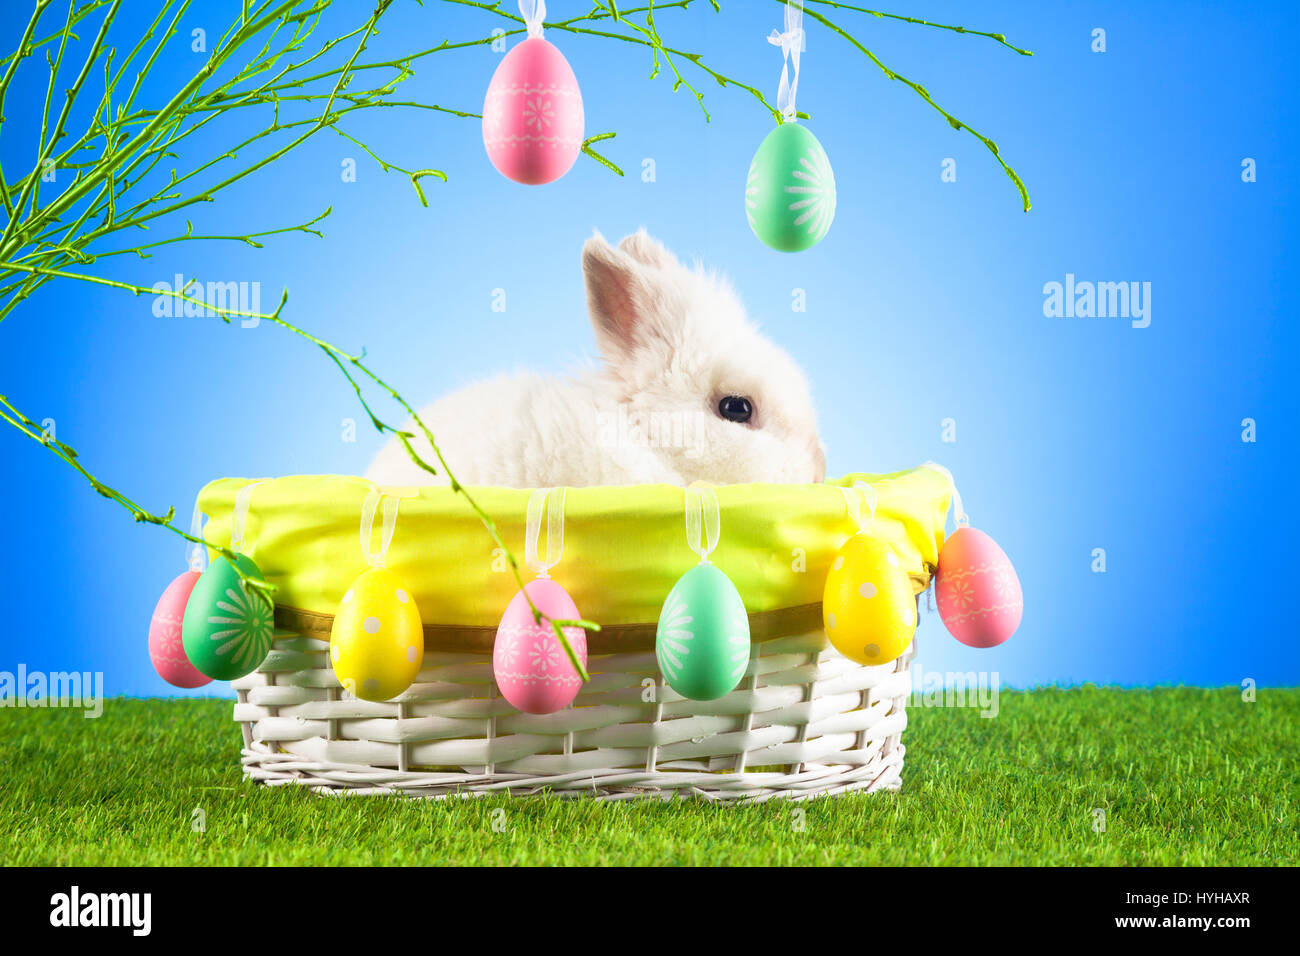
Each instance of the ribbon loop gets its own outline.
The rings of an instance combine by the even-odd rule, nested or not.
[[[685,512],[687,545],[701,558],[701,563],[708,563],[709,556],[717,547],[720,537],[720,507],[715,491],[708,483],[694,482],[685,489]]]
[[[952,494],[954,518],[957,527],[968,527],[970,523],[969,517],[963,509],[962,500],[951,473],[947,468],[932,461],[927,461],[921,466],[937,472],[944,476],[948,481]]]
[[[527,507],[525,548],[525,563],[533,573],[542,578],[548,577],[549,570],[559,563],[563,555],[564,532],[564,511],[567,489],[562,487],[549,489],[535,489],[531,495]],[[547,521],[545,559],[539,558],[538,548],[543,512],[545,510]]]
[[[803,0],[786,0],[784,15],[784,32],[774,31],[766,38],[770,44],[781,47],[783,55],[783,65],[777,101],[778,109],[786,121],[795,121],[797,113],[795,105],[800,66],[800,54],[806,47],[806,37],[803,27]],[[793,78],[790,77],[789,68],[793,64]]]
[[[208,558],[206,545],[201,542],[188,542],[186,552],[187,561],[190,570],[201,572],[205,570],[208,562]],[[205,516],[200,509],[198,500],[196,497],[190,528],[190,536],[196,538],[202,538],[202,530]]]
[[[543,23],[546,13],[546,7],[545,0],[518,0],[518,6],[521,16],[524,20],[530,38],[540,38],[543,34]]]
[[[265,483],[265,479],[249,483],[241,488],[237,493],[231,519],[230,549],[237,553],[244,553],[245,534],[246,524],[253,492],[260,484]]]
[[[360,538],[362,554],[371,568],[384,568],[386,564],[386,555],[391,545],[400,504],[400,497],[390,496],[379,490],[372,490],[363,503],[360,525]],[[381,499],[383,503],[382,516],[382,528],[380,550],[376,554],[371,547],[375,513]]]
[[[841,487],[840,490],[844,498],[849,515],[860,533],[865,532],[874,519],[877,506],[878,496],[873,486],[860,480],[856,480],[852,487]],[[866,504],[868,513],[865,519],[862,517],[861,508],[862,503]]]

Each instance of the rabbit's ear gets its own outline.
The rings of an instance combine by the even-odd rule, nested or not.
[[[647,230],[643,227],[636,232],[625,237],[619,244],[620,249],[642,264],[656,268],[668,268],[680,265],[677,259],[658,241],[648,235]]]
[[[593,325],[600,350],[608,358],[631,351],[638,342],[653,300],[653,293],[638,262],[625,253],[610,246],[597,231],[583,246],[582,260],[590,319]]]

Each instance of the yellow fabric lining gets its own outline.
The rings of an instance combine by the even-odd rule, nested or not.
[[[947,478],[930,468],[919,468],[885,475],[852,474],[817,485],[730,484],[716,487],[721,513],[721,540],[710,560],[731,577],[752,616],[820,603],[826,572],[841,544],[856,531],[840,489],[862,479],[874,487],[879,498],[872,531],[892,545],[918,593],[928,585],[942,542],[951,493]],[[665,485],[569,488],[565,511],[563,560],[550,573],[573,597],[583,616],[612,628],[609,647],[642,648],[647,632],[633,625],[653,625],[672,583],[699,560],[686,545],[683,488]],[[366,567],[358,533],[363,502],[375,486],[359,476],[293,476],[266,481],[253,491],[245,529],[245,549],[276,589],[277,617],[312,631],[322,628],[353,581]],[[480,628],[494,628],[517,587],[506,563],[464,498],[445,487],[405,489],[387,562],[415,597],[428,634],[444,636],[435,645],[489,647]],[[478,488],[470,491],[495,522],[502,537],[522,563],[528,489]],[[204,534],[213,544],[228,545],[235,495],[251,479],[226,478],[204,487],[198,503],[210,519]],[[593,653],[604,648],[599,635],[591,635]]]

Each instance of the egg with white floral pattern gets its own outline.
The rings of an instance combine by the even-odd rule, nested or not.
[[[482,134],[488,157],[500,173],[517,182],[532,185],[549,183],[565,175],[581,151],[584,131],[583,101],[575,75],[562,53],[544,37],[530,37],[509,51],[496,70],[490,82],[483,107]]]
[[[866,665],[887,664],[900,656],[911,642],[917,622],[915,596],[910,581],[893,549],[880,538],[868,533],[860,533],[846,540],[833,561],[825,582],[823,596],[823,616],[825,631],[832,645],[847,658]]]
[[[174,579],[161,596],[152,615],[148,635],[148,642],[150,658],[158,674],[168,683],[181,688],[196,688],[208,684],[212,679],[196,669],[185,654],[182,638],[182,628],[186,606],[190,596],[202,574],[197,570],[187,570]]]
[[[581,617],[574,601],[561,585],[549,578],[538,578],[516,593],[503,613],[496,633],[493,654],[493,672],[498,688],[509,703],[521,711],[536,714],[553,713],[571,704],[582,685],[582,679],[554,632],[551,621],[576,620]],[[587,659],[586,635],[582,626],[563,627],[563,632],[585,670]],[[528,603],[529,597],[541,614],[542,622],[536,622]]]
[[[745,193],[745,210],[750,227],[759,239],[773,249],[786,252],[804,251],[820,242],[830,229],[836,209],[836,185],[829,159],[817,138],[803,126],[788,120],[771,131],[760,144],[749,167]]]
[[[1006,554],[990,536],[974,528],[961,527],[943,544],[936,573],[936,603],[945,626],[956,639],[969,646],[984,648],[995,646],[1005,641],[1018,629],[1023,613],[1023,595],[1018,577]]]
[[[725,573],[711,563],[702,563],[689,570],[676,582],[666,599],[659,618],[656,636],[656,655],[660,670],[669,686],[684,697],[696,700],[713,700],[728,694],[737,687],[747,670],[751,648],[748,616],[742,599],[734,584]]]
[[[371,568],[360,575],[344,595],[333,621],[330,640],[330,659],[336,677],[345,690],[358,698],[371,701],[387,701],[406,691],[417,677],[423,661],[424,639],[421,617],[413,596],[394,572],[381,568]]]
[[[246,585],[244,578],[257,582],[264,580],[261,571],[250,557],[240,554],[237,558],[238,571],[223,554],[216,557],[195,583],[186,603],[182,625],[182,641],[186,657],[197,670],[208,677],[219,680],[234,680],[254,671],[267,657],[274,632],[273,607],[264,593]]]

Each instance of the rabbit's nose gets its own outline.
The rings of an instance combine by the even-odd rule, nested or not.
[[[813,445],[814,479],[814,483],[821,483],[825,480],[826,464],[825,453],[819,441],[814,440]]]

